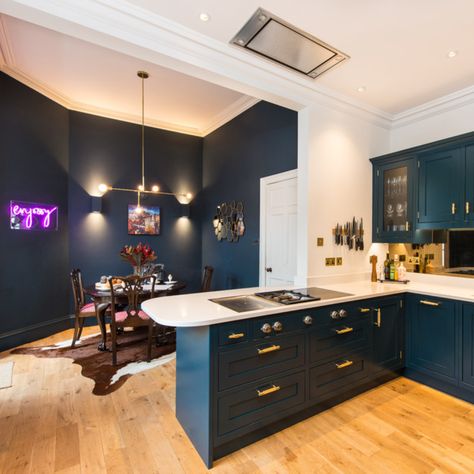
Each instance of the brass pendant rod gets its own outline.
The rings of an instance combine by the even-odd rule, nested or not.
[[[149,75],[141,74],[142,84],[142,119],[141,142],[141,153],[142,175],[142,185],[145,190],[145,153],[144,149],[145,145],[144,140],[145,129],[144,118],[144,82],[145,78]]]
[[[141,194],[146,194],[163,195],[178,196],[182,196],[187,197],[186,193],[176,193],[160,191],[154,192],[155,191],[146,190],[140,191],[136,189],[124,188],[112,187],[107,188],[111,191],[119,191],[136,193]]]

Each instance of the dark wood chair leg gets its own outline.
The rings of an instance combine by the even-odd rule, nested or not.
[[[151,360],[151,350],[153,333],[154,325],[152,324],[149,325],[148,333],[148,337],[147,354],[147,362],[150,362]]]
[[[96,305],[96,315],[101,334],[102,338],[102,344],[104,351],[106,347],[106,326],[105,317],[106,309],[99,309]]]
[[[79,330],[79,318],[76,317],[75,319],[74,328],[74,332],[72,341],[71,346],[73,349],[75,346],[75,344],[78,338]]]
[[[79,331],[77,339],[80,340],[85,322],[85,319],[83,318],[81,318],[79,324]]]
[[[117,340],[116,328],[115,326],[111,327],[112,349],[112,359],[113,365],[116,365],[117,363],[117,343],[116,338]]]

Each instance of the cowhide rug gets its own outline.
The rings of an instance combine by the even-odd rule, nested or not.
[[[146,345],[147,331],[135,331],[127,331],[118,336],[117,365],[112,366],[112,354],[108,351],[100,352],[97,348],[101,338],[100,334],[83,337],[76,344],[75,348],[70,348],[71,340],[61,342],[51,346],[23,347],[12,350],[11,354],[27,354],[42,358],[55,358],[60,357],[71,358],[75,364],[81,365],[82,375],[93,380],[95,384],[92,393],[96,395],[106,395],[118,389],[133,375],[170,362],[175,358],[175,343],[156,346],[152,345],[152,360],[148,363],[146,359]],[[108,348],[111,344],[110,337],[108,334]]]

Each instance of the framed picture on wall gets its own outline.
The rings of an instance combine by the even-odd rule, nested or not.
[[[137,211],[137,206],[129,204],[128,207],[128,235],[160,235],[160,226],[161,222],[160,217],[160,207],[146,206],[140,206],[138,213]]]

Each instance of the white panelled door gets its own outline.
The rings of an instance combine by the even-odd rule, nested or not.
[[[264,178],[261,181],[261,206],[260,267],[260,284],[266,286],[280,286],[293,285],[296,274],[296,243],[297,221],[297,179],[296,170]]]

